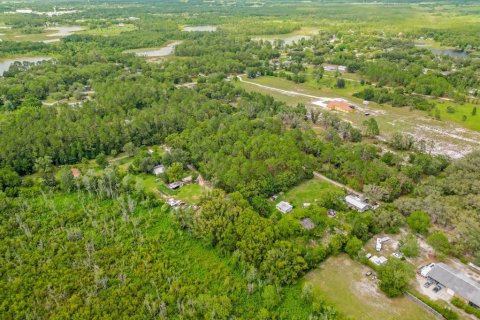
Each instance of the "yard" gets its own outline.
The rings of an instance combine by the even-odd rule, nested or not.
[[[347,255],[338,255],[340,256],[330,258],[326,261],[318,268],[308,273],[305,277],[306,281],[312,284],[314,288],[314,293],[323,297],[342,311],[345,316],[357,319],[380,319],[384,320],[403,319],[414,319],[418,320],[429,319],[435,319],[435,317],[416,303],[406,297],[391,299],[385,296],[378,288],[376,283],[370,278],[364,275],[370,269],[356,261],[351,260]]]
[[[296,208],[301,208],[304,203],[314,203],[316,199],[321,198],[324,193],[333,189],[338,189],[338,188],[318,178],[314,178],[304,182],[297,186],[291,189],[279,198],[282,200],[289,202]]]

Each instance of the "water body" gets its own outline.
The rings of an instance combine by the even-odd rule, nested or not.
[[[217,26],[214,26],[208,25],[206,26],[187,26],[182,29],[182,31],[191,32],[213,32],[217,30]]]
[[[423,43],[416,43],[414,46],[428,49],[433,53],[437,55],[447,55],[452,57],[461,58],[465,58],[467,57],[469,53],[465,51],[453,49],[441,48],[432,48],[429,44]]]
[[[438,55],[447,55],[452,57],[465,58],[468,56],[468,52],[460,50],[448,49],[441,49],[429,48],[429,50]]]
[[[0,75],[3,75],[4,72],[8,70],[13,63],[17,61],[22,62],[39,63],[39,62],[51,60],[51,58],[43,57],[32,57],[28,58],[25,58],[11,59],[0,61]]]
[[[181,41],[177,41],[171,43],[164,47],[158,48],[142,49],[138,50],[128,51],[126,52],[132,52],[136,54],[137,56],[150,57],[163,57],[168,56],[173,54],[176,46],[181,43]]]

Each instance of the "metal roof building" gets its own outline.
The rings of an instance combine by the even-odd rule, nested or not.
[[[469,301],[472,304],[480,308],[480,283],[468,277],[461,272],[443,263],[436,263],[433,267],[429,273],[428,272],[428,277],[436,281],[447,288],[453,291],[458,295]]]
[[[276,205],[277,210],[285,214],[290,213],[288,212],[292,211],[293,207],[290,203],[283,201],[282,201]]]
[[[370,208],[369,204],[368,204],[363,201],[358,197],[350,195],[349,195],[345,197],[345,200],[349,206],[355,208],[357,211],[362,212],[363,212],[369,209]]]

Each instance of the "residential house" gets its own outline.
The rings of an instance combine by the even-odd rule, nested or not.
[[[370,205],[358,197],[357,196],[349,195],[345,197],[345,201],[346,201],[348,206],[353,209],[357,210],[359,212],[364,212],[370,208]]]
[[[284,201],[282,201],[276,205],[276,209],[285,214],[289,213],[290,212],[293,210],[293,206],[289,203]]]

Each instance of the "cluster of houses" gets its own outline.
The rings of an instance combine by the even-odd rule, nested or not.
[[[431,263],[419,269],[419,274],[423,277],[427,279],[430,283],[434,282],[439,286],[446,288],[447,293],[451,296],[459,296],[468,302],[471,307],[480,308],[480,283],[469,277],[459,270],[455,269],[444,263]]]

